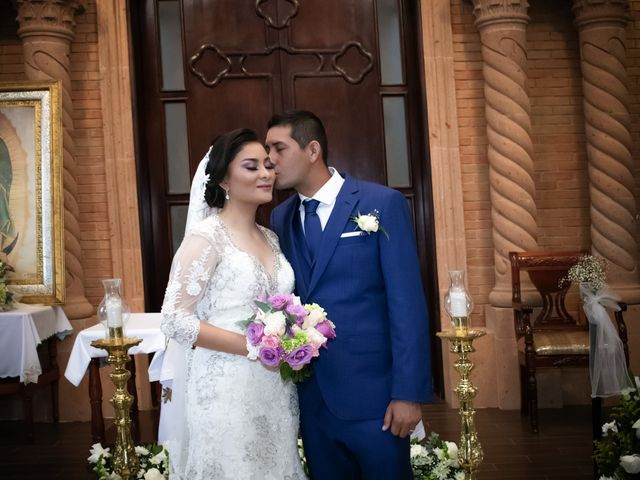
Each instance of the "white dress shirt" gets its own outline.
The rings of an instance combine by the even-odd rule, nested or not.
[[[335,168],[329,167],[331,175],[330,179],[314,194],[312,198],[320,202],[316,210],[321,224],[322,230],[324,230],[335,204],[336,199],[342,187],[344,180]],[[301,223],[304,231],[305,210],[302,202],[309,198],[299,193],[301,203],[299,208]]]

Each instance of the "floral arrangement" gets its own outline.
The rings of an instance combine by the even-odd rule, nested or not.
[[[146,480],[167,480],[169,471],[168,462],[168,453],[163,446],[154,443],[143,446],[135,446],[135,452],[138,458],[140,468],[137,474],[137,479]],[[99,443],[95,443],[90,450],[91,455],[88,458],[91,470],[96,473],[99,480],[121,480],[121,477],[114,470],[110,448],[105,448]]]
[[[351,221],[355,223],[357,228],[364,232],[368,234],[374,233],[380,231],[385,234],[386,237],[389,238],[388,234],[380,224],[379,219],[379,212],[375,210],[368,214],[360,214],[359,212],[357,216],[351,217]]]
[[[14,293],[9,290],[6,283],[7,279],[7,272],[15,270],[8,264],[4,262],[0,261],[0,311],[5,311],[11,309],[15,299]]]
[[[631,387],[623,390],[620,403],[613,409],[610,422],[603,424],[602,429],[602,439],[595,441],[595,449],[594,458],[596,462],[600,480],[618,480],[640,478],[640,377],[635,376],[635,388]]]
[[[560,287],[570,281],[579,284],[589,284],[591,289],[595,293],[606,287],[606,278],[607,262],[603,258],[591,255],[584,255],[577,264],[573,265],[569,270],[567,276],[560,280]]]
[[[311,359],[319,356],[321,347],[326,347],[328,340],[335,338],[335,325],[328,319],[323,308],[316,304],[301,305],[299,297],[289,294],[279,294],[268,297],[262,296],[255,301],[257,308],[255,313],[247,320],[240,323],[246,330],[248,357],[253,360],[259,359],[266,367],[278,368],[283,379],[299,382],[311,375]]]
[[[425,442],[421,443],[417,440],[412,441],[410,453],[413,475],[415,480],[465,480],[465,473],[460,464],[458,458],[458,448],[455,443],[442,440],[434,431]]]

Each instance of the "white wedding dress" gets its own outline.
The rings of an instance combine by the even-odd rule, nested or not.
[[[297,450],[298,420],[299,410],[295,386],[290,382],[283,382],[278,372],[266,368],[258,361],[250,361],[245,357],[202,348],[190,348],[198,335],[200,319],[221,328],[242,333],[237,323],[252,316],[255,298],[261,294],[288,293],[294,289],[294,271],[281,253],[276,235],[266,228],[260,227],[273,251],[275,261],[272,274],[253,256],[237,248],[219,215],[214,214],[193,226],[175,256],[162,310],[162,332],[186,348],[184,393],[185,433],[180,445],[169,447],[169,457],[182,458],[180,471],[172,471],[171,480],[256,479],[305,479]]]

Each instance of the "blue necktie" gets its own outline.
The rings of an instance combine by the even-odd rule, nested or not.
[[[319,249],[321,241],[322,233],[321,223],[316,211],[320,201],[313,199],[308,199],[303,201],[305,212],[304,229],[306,242],[312,259],[314,259],[315,255]]]

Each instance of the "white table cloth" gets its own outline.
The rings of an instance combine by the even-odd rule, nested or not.
[[[91,346],[92,341],[106,337],[106,331],[102,324],[98,324],[83,330],[76,337],[65,373],[65,377],[75,386],[79,385],[86,372],[92,358],[107,357],[107,351],[103,349],[98,349]],[[129,354],[152,353],[163,350],[165,346],[165,337],[160,330],[161,313],[132,313],[124,328],[124,336],[140,338],[142,342],[129,350]]]
[[[18,303],[16,309],[0,313],[0,377],[19,377],[22,383],[36,383],[42,370],[37,351],[37,347],[41,342],[55,334],[61,339],[72,333],[73,328],[61,307],[38,305],[30,305]]]

